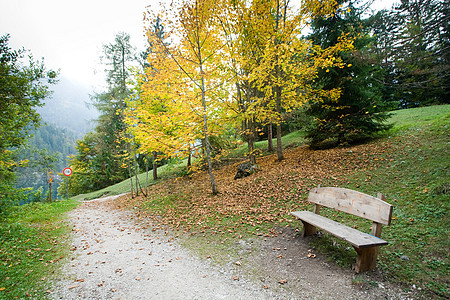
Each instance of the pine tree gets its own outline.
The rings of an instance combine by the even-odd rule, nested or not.
[[[371,41],[367,21],[361,19],[362,9],[357,7],[355,2],[342,0],[337,3],[341,5],[336,14],[323,18],[315,18],[311,24],[313,32],[310,37],[313,43],[323,48],[332,46],[337,43],[343,34],[351,34],[355,39],[353,51],[343,51],[338,55],[348,65],[344,68],[334,67],[320,70],[316,83],[325,90],[340,89],[341,95],[337,100],[325,97],[321,101],[311,102],[306,112],[316,118],[315,122],[309,130],[307,136],[310,140],[310,146],[314,148],[325,148],[360,141],[368,138],[374,133],[386,128],[383,122],[388,116],[383,112],[385,108],[381,101],[380,78],[377,78],[380,71],[368,50],[368,45]]]
[[[405,108],[442,103],[449,103],[450,95],[450,66],[449,57],[450,53],[449,40],[449,0],[403,0],[395,5],[391,11],[382,11],[377,14],[373,27],[377,42],[374,45],[380,60],[381,65],[384,70],[384,100],[396,100],[398,108]]]
[[[70,159],[73,172],[71,179],[71,194],[79,192],[87,192],[105,187],[131,177],[132,173],[129,159],[130,148],[123,138],[126,132],[126,125],[124,121],[123,111],[126,106],[125,101],[131,93],[126,81],[131,77],[129,69],[136,61],[135,51],[130,42],[130,36],[125,33],[117,34],[113,43],[105,44],[103,48],[104,54],[102,61],[107,68],[106,73],[107,90],[92,96],[93,104],[100,113],[95,130],[84,137],[78,144],[76,148],[78,153]]]

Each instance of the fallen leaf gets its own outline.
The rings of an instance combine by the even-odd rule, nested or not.
[[[75,288],[79,286],[78,284],[74,284],[76,285],[72,285],[68,287],[69,290]]]

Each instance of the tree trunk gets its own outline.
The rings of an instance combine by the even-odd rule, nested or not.
[[[249,119],[247,123],[248,124],[247,128],[249,132],[247,134],[248,149],[249,155],[249,160],[251,164],[256,164],[256,160],[254,152],[255,134],[255,127],[254,123],[252,119]]]
[[[203,73],[202,64],[200,64],[201,84],[201,91],[203,111],[203,125],[205,145],[205,149],[206,153],[208,168],[208,173],[210,178],[212,193],[214,195],[218,194],[218,191],[215,183],[215,179],[213,174],[212,171],[212,164],[210,146],[208,135],[207,111],[206,106],[206,97],[205,92],[204,77]],[[199,50],[199,61],[201,61],[201,54]]]
[[[189,147],[188,151],[189,151],[188,155],[187,168],[189,172],[192,162],[192,153],[190,144],[189,143]]]
[[[282,143],[281,138],[282,134],[281,127],[281,87],[278,86],[276,89],[277,93],[276,96],[276,100],[277,112],[279,115],[279,119],[277,123],[276,129],[277,143],[277,157],[278,161],[282,161],[284,158],[282,148]]]
[[[128,168],[130,179],[130,185],[131,197],[134,198],[133,189],[133,181],[132,177],[133,178],[131,170],[131,167],[129,163],[128,164]]]
[[[248,145],[249,160],[252,164],[256,164],[256,160],[254,155],[255,143],[255,126],[254,117],[248,117],[242,121],[242,130],[244,133],[244,138]],[[238,98],[240,102],[239,104],[241,112],[244,113],[248,110],[242,98],[241,89],[239,83],[236,83],[237,88],[238,92]],[[250,103],[251,99],[249,83],[245,84],[246,94],[246,99],[247,103]]]
[[[270,153],[274,152],[273,141],[273,130],[272,123],[269,123],[268,126],[268,150]]]
[[[278,53],[275,58],[276,59],[275,72],[275,76],[277,80],[275,87],[275,95],[276,107],[277,117],[278,117],[276,130],[277,140],[277,153],[278,161],[282,161],[284,158],[282,150],[281,131],[281,116],[282,112],[281,97],[282,88],[280,85],[279,80],[281,80],[281,73],[280,64],[279,60],[280,60]],[[280,14],[280,5],[279,0],[277,0],[277,10],[276,25],[275,32],[278,32],[279,28]],[[280,42],[276,37],[275,41],[275,45],[277,48]]]
[[[148,170],[149,172],[148,167],[148,157],[146,153],[146,158],[145,162],[146,168],[146,184],[145,188],[146,192],[146,196],[148,196]]]
[[[158,179],[157,172],[157,152],[155,151],[153,151],[153,180],[157,181],[156,180]]]
[[[140,183],[138,179],[138,164],[136,154],[135,148],[136,150],[135,144],[136,146],[135,141],[133,137],[134,144],[133,142],[134,149],[133,153],[134,167],[134,171],[136,186],[136,191],[138,196],[139,192],[138,186],[140,186]],[[142,189],[141,190],[142,192]]]

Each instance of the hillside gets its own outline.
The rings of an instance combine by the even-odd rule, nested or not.
[[[285,160],[277,163],[275,154],[256,159],[262,171],[244,179],[233,180],[238,162],[214,171],[220,195],[211,196],[207,174],[198,173],[190,177],[174,178],[168,177],[151,185],[149,198],[138,197],[133,199],[124,196],[116,205],[121,208],[138,208],[141,216],[148,216],[173,229],[191,233],[185,242],[197,252],[229,250],[226,245],[235,247],[235,241],[253,236],[276,237],[279,228],[301,229],[301,223],[290,218],[289,211],[312,208],[306,200],[309,189],[318,185],[346,187],[374,195],[380,191],[394,207],[393,224],[383,230],[383,238],[391,243],[381,249],[378,266],[382,275],[404,284],[406,289],[419,286],[428,296],[447,297],[449,262],[448,258],[449,240],[448,236],[449,220],[449,163],[448,154],[450,105],[395,111],[390,121],[395,125],[389,133],[370,143],[344,148],[314,151],[304,146],[290,147],[285,151]],[[312,240],[310,245],[345,268],[350,268],[356,254],[344,243],[326,235]],[[370,224],[328,211],[326,215],[362,230],[368,231]],[[126,191],[130,182],[126,182],[104,190],[98,193],[117,193]],[[210,241],[224,241],[225,248],[215,249],[208,246]],[[93,194],[79,197],[92,198]]]
[[[219,234],[223,238],[232,240],[249,234],[263,236],[274,236],[278,228],[288,226],[294,229],[302,226],[288,215],[290,211],[301,209],[311,209],[306,200],[309,189],[317,185],[346,187],[374,195],[381,191],[394,207],[393,225],[383,230],[383,236],[391,245],[382,248],[378,265],[384,274],[410,286],[414,284],[438,296],[444,296],[447,292],[449,263],[447,255],[449,243],[448,234],[449,222],[448,217],[449,163],[448,154],[450,105],[397,111],[390,120],[396,124],[389,134],[367,144],[329,150],[313,151],[304,146],[286,149],[284,161],[278,163],[273,155],[258,158],[257,162],[263,170],[251,176],[237,181],[233,180],[237,164],[226,166],[214,172],[220,193],[217,197],[209,195],[209,183],[205,174],[196,174],[191,177],[164,180],[152,186],[149,198],[122,199],[120,206],[139,207],[143,215],[155,217],[172,228],[193,233],[208,233],[203,240]],[[353,249],[347,250],[346,246],[334,241],[339,249],[334,249],[332,237],[326,237],[314,240],[312,245],[348,269],[355,258]],[[369,225],[343,216],[336,217],[363,230],[368,230]],[[335,215],[333,211],[328,211],[328,216]],[[197,234],[198,242],[205,245]]]

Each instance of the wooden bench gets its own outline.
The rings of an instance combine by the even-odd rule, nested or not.
[[[390,225],[393,206],[386,202],[382,194],[378,194],[377,198],[371,196],[360,192],[344,188],[324,187],[313,188],[310,192],[308,200],[314,204],[314,212],[306,211],[301,211],[291,212],[291,214],[302,221],[303,225],[302,237],[313,235],[316,233],[316,227],[321,229],[351,244],[357,252],[357,260],[355,269],[356,273],[375,269],[378,252],[378,247],[389,243],[381,239],[382,225]],[[322,206],[328,207],[373,221],[372,231],[371,234],[364,233],[324,217],[319,214]]]

